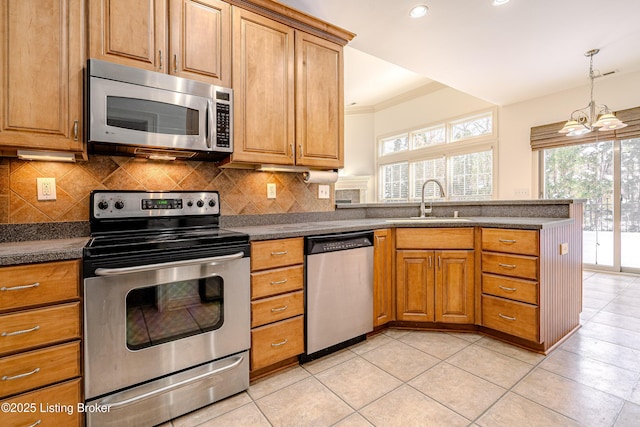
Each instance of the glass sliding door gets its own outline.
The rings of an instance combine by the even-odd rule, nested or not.
[[[564,198],[585,199],[583,226],[583,263],[613,268],[615,264],[615,245],[616,237],[614,233],[615,210],[614,205],[614,141],[599,142],[549,149],[545,150],[543,159],[544,193],[544,198]]]
[[[620,211],[621,223],[620,227],[621,231],[621,268],[624,269],[640,271],[640,256],[637,255],[640,251],[640,138],[636,139],[622,140],[620,148],[620,198],[621,202]]]

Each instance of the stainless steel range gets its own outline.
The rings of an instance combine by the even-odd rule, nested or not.
[[[90,212],[92,239],[84,250],[85,386],[86,403],[95,407],[108,408],[107,412],[87,412],[87,426],[145,426],[158,424],[248,388],[249,382],[248,350],[250,345],[250,266],[248,236],[219,228],[220,203],[218,191],[191,192],[94,191],[91,195]]]

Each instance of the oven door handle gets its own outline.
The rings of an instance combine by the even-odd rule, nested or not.
[[[240,259],[244,257],[244,252],[238,252],[233,254],[214,257],[204,258],[171,262],[119,268],[97,268],[94,273],[99,276],[110,276],[134,273],[157,270],[167,268],[189,266],[203,264],[215,265],[221,263]]]
[[[141,401],[146,400],[188,385],[195,382],[207,379],[209,377],[220,374],[224,372],[235,368],[243,362],[245,356],[238,356],[237,359],[228,365],[219,368],[212,371],[197,375],[175,383],[146,392],[140,394],[135,396],[118,401],[111,401],[107,398],[102,400],[97,403],[97,407],[109,407],[109,409],[117,409],[135,404]]]

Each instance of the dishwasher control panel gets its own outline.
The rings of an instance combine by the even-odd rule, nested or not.
[[[309,255],[330,252],[340,251],[373,246],[373,232],[358,232],[356,233],[352,233],[329,235],[307,237],[306,246],[306,254]]]

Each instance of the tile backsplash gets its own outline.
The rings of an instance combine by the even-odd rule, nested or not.
[[[32,162],[9,158],[0,158],[0,223],[31,223],[81,221],[89,221],[89,194],[94,189],[129,190],[219,190],[221,197],[221,215],[245,215],[333,211],[335,207],[332,184],[331,199],[318,199],[318,184],[305,184],[300,173],[270,172],[261,172],[237,169],[223,169],[210,162],[164,162],[116,156],[95,156],[88,161],[75,163]],[[37,201],[36,179],[40,177],[55,178],[57,199],[53,201]],[[267,199],[266,183],[276,183],[276,199]]]

